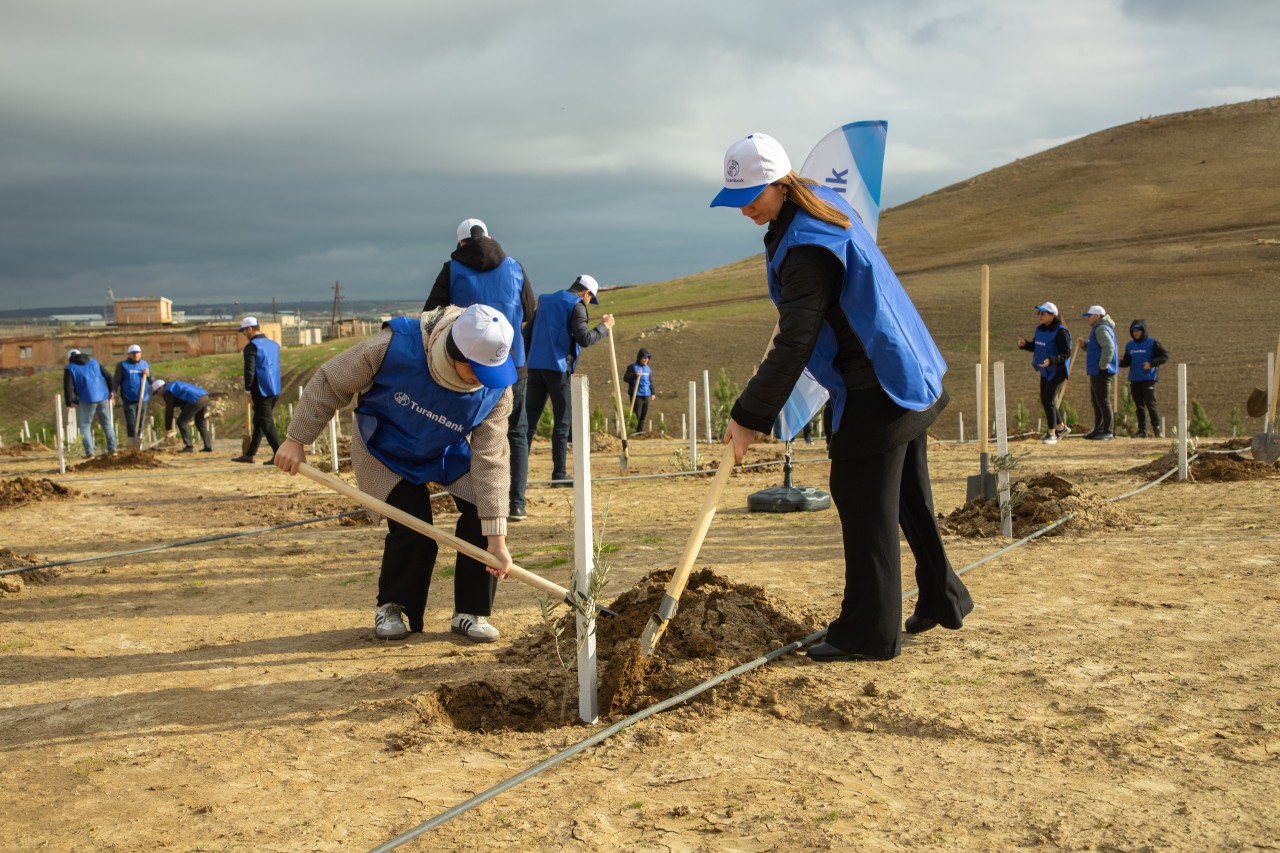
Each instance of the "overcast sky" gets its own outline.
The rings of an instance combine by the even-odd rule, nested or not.
[[[1066,141],[1138,118],[1280,94],[1280,2],[1271,0],[826,0],[781,2],[490,0],[486,2],[269,0],[2,0],[0,18],[0,307],[100,305],[108,285],[120,296],[166,295],[178,305],[219,300],[326,300],[339,280],[346,295],[420,299],[455,245],[454,228],[463,217],[480,217],[542,292],[562,288],[581,272],[610,285],[658,281],[710,268],[760,252],[760,231],[736,212],[706,206],[720,185],[722,152],[736,139],[754,130],[776,135],[798,165],[819,137],[849,120],[888,120],[883,204],[888,207]]]

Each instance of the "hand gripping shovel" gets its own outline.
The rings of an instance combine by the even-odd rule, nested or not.
[[[610,357],[611,363],[620,438],[622,446],[621,459],[621,475],[627,475],[628,463],[627,418],[623,410],[615,347],[612,327],[609,331]]]
[[[1280,431],[1276,424],[1277,397],[1280,397],[1280,342],[1277,342],[1277,365],[1274,371],[1269,405],[1263,433],[1253,433],[1251,445],[1252,455],[1255,460],[1267,463],[1274,463],[1280,456]]]
[[[354,500],[365,507],[394,520],[423,535],[467,555],[493,568],[499,568],[500,564],[496,557],[488,552],[406,512],[370,496],[344,481],[321,472],[304,462],[299,467],[298,472],[308,478]],[[592,613],[588,610],[588,605],[593,606],[596,612],[610,617],[617,616],[616,612],[597,603],[591,602],[579,592],[576,598],[566,589],[527,570],[513,566],[508,573],[510,577],[563,601],[587,618],[591,618]]]
[[[704,501],[679,563],[667,586],[657,612],[649,618],[641,638],[642,654],[647,657],[652,655],[670,620],[678,610],[678,601],[683,592],[694,564],[717,508],[717,503],[735,463],[734,445],[731,441],[726,445],[719,467]]]

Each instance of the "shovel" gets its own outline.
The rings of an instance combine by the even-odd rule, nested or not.
[[[141,380],[139,398],[136,409],[133,436],[128,438],[128,445],[131,450],[140,450],[142,447],[142,440],[140,430],[140,426],[142,414],[148,396],[147,391],[147,378],[149,374],[149,370],[144,370]]]
[[[299,466],[298,473],[353,500],[376,513],[392,519],[409,528],[493,568],[500,568],[501,564],[494,555],[427,522],[371,496],[344,481],[321,472],[304,462]],[[612,617],[617,616],[616,612],[588,599],[579,591],[575,597],[566,589],[527,570],[514,566],[509,570],[509,577],[562,600],[586,618],[592,617],[589,607],[594,607],[595,612]]]
[[[966,502],[976,499],[989,500],[997,497],[997,476],[990,471],[990,457],[988,447],[988,398],[987,383],[989,355],[988,342],[989,320],[989,266],[984,264],[981,269],[981,317],[980,360],[981,382],[979,408],[979,416],[980,422],[977,426],[980,456],[980,474],[967,477],[966,485]]]
[[[647,657],[652,656],[659,641],[678,608],[678,601],[683,592],[696,559],[716,511],[718,501],[735,463],[734,445],[731,441],[726,445],[719,467],[703,503],[679,563],[667,586],[657,612],[650,617],[641,638],[642,654]]]
[[[622,447],[620,464],[621,468],[621,474],[626,476],[628,467],[627,417],[623,410],[615,346],[612,328],[609,328],[610,355],[617,413],[619,431]]]
[[[1276,419],[1277,399],[1280,394],[1280,363],[1273,372],[1273,381],[1270,396],[1270,401],[1263,433],[1253,433],[1251,444],[1252,455],[1255,460],[1270,464],[1275,462],[1280,456],[1280,435],[1277,431]],[[1280,340],[1277,344],[1277,353],[1280,354]]]
[[[248,454],[252,436],[253,423],[251,403],[246,403],[246,429],[245,434],[242,440],[242,447],[241,452],[242,456],[247,456]]]

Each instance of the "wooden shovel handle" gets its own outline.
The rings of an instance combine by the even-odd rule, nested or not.
[[[987,387],[989,371],[989,300],[990,294],[989,265],[983,264],[981,268],[980,327],[981,325],[980,353],[981,386],[980,391],[978,432],[980,453],[988,453],[988,404],[989,396]]]
[[[679,563],[666,588],[666,594],[677,601],[682,594],[693,566],[717,509],[718,501],[735,464],[735,453],[734,446],[732,442],[726,444],[721,461],[709,490],[705,497]]]
[[[1269,429],[1276,432],[1276,425],[1277,397],[1280,397],[1280,340],[1278,340],[1275,356],[1275,363],[1273,369],[1273,377],[1267,421],[1264,425],[1264,430]]]
[[[627,421],[623,408],[620,385],[620,377],[618,373],[618,365],[612,327],[608,331],[610,357],[616,407],[618,419],[620,438],[624,443],[624,458],[626,453],[625,444],[627,437]]]
[[[427,522],[365,493],[342,480],[319,471],[308,464],[301,463],[297,472],[312,480],[354,500],[358,503],[419,533],[456,550],[492,568],[500,568],[502,564],[494,555]],[[553,582],[517,566],[512,566],[509,572],[509,577],[563,600],[569,600],[569,591]]]

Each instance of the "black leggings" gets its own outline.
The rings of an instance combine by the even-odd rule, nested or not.
[[[1062,420],[1058,412],[1056,400],[1059,388],[1067,377],[1060,368],[1050,380],[1041,375],[1040,380],[1040,400],[1044,411],[1047,424],[1046,431],[1051,432],[1055,431],[1058,424]]]
[[[1153,432],[1157,437],[1161,437],[1161,426],[1156,397],[1156,382],[1152,380],[1130,382],[1131,394],[1135,404],[1138,429],[1145,432],[1148,411]]]

